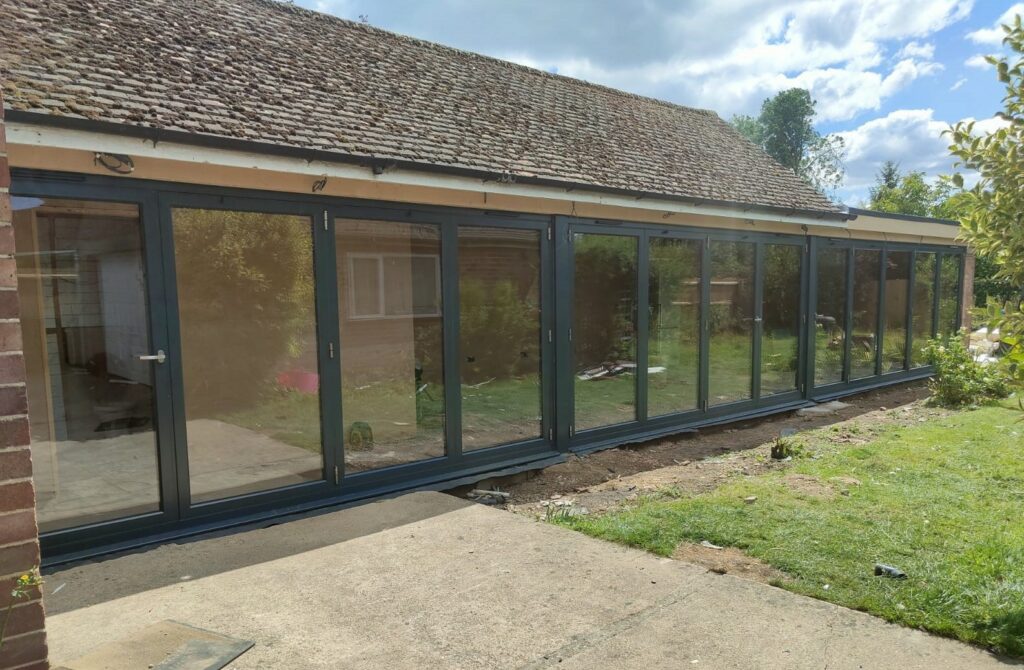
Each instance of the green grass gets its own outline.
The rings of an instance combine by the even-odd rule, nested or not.
[[[868,443],[853,447],[834,443],[830,438],[852,428],[836,426],[799,436],[803,454],[787,471],[733,480],[711,493],[687,499],[648,498],[625,510],[598,517],[572,517],[563,523],[591,535],[669,555],[681,541],[702,541],[737,547],[785,572],[789,578],[779,585],[796,592],[875,614],[891,621],[971,642],[1014,656],[1024,656],[1024,446],[1024,424],[1010,403],[950,414],[908,427],[889,424],[869,425],[858,430]],[[855,477],[861,485],[835,485],[850,492],[833,498],[812,497],[785,486],[783,476],[797,472],[828,482],[836,477]],[[898,566],[910,576],[906,581],[872,576],[876,561]],[[758,496],[755,504],[745,504],[746,496]]]

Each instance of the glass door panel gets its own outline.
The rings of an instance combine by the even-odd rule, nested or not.
[[[152,354],[146,270],[139,208],[136,204],[15,197],[13,217],[17,251],[16,262],[29,411],[31,447],[40,531],[46,532],[161,510],[154,387],[154,363],[138,358]]]
[[[638,298],[638,237],[589,233],[575,233],[573,237],[574,278],[572,342],[574,366],[575,431],[636,421],[636,321]]]
[[[820,386],[843,381],[845,349],[848,253],[846,249],[822,249],[818,254],[816,283],[817,303],[815,310],[815,357],[815,385]]]
[[[347,474],[445,456],[445,395],[443,367],[443,330],[441,288],[441,238],[438,226],[374,220],[335,219],[335,228],[339,306],[342,403],[345,470]]]
[[[692,240],[652,237],[649,242],[650,247],[648,280],[649,284],[648,381],[648,416],[652,417],[696,409],[699,401],[700,318],[701,308],[701,242]]]
[[[764,244],[762,319],[761,324],[761,396],[798,390],[798,382],[802,277],[803,247],[792,245]]]
[[[709,305],[709,405],[717,405],[751,398],[753,356],[755,247],[754,243],[711,240],[710,244],[711,274]]]
[[[952,254],[942,254],[939,273],[939,299],[938,332],[940,336],[945,337],[955,334],[959,318],[960,292],[961,256]]]
[[[311,218],[305,216],[205,209],[172,208],[172,225],[180,326],[181,362],[191,501],[197,503],[323,479],[323,453],[321,437]]]
[[[911,367],[922,367],[928,364],[923,350],[932,335],[934,328],[934,303],[936,279],[936,254],[920,252],[915,255],[915,262],[913,296],[913,313],[912,336]]]
[[[886,254],[885,296],[885,329],[883,337],[882,373],[905,369],[906,364],[907,344],[907,315],[910,290],[909,282],[910,276],[911,253],[906,251],[891,251]]]
[[[540,437],[542,416],[541,360],[541,231],[460,225],[458,231],[460,372],[461,376],[462,451],[468,451]]]
[[[854,266],[853,297],[850,352],[850,379],[856,379],[873,376],[876,371],[878,317],[879,319],[879,284],[881,252],[876,250],[858,249],[854,255]]]

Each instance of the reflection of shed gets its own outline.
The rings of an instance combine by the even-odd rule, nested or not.
[[[710,304],[715,305],[731,305],[736,303],[740,300],[742,291],[745,289],[745,282],[740,279],[723,279],[710,281]]]

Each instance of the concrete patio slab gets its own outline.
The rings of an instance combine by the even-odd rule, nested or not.
[[[78,657],[97,645],[170,619],[256,643],[232,664],[231,668],[686,668],[932,668],[985,669],[1017,665],[969,646],[889,624],[869,616],[759,584],[585,537],[574,532],[435,493],[418,493],[263,529],[176,545],[56,572],[48,577],[48,590],[64,585],[49,601],[65,610],[47,619],[53,660]]]

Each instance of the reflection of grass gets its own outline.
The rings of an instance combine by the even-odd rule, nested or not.
[[[783,588],[884,617],[888,620],[968,641],[1018,656],[1024,656],[1024,612],[1019,591],[1024,581],[1024,525],[1018,522],[1024,495],[1024,461],[1019,456],[1021,427],[1009,404],[962,412],[910,426],[879,425],[871,442],[851,448],[846,431],[834,426],[805,435],[803,447],[815,457],[797,460],[791,471],[849,494],[821,497],[789,487],[785,480],[787,470],[737,479],[708,494],[674,500],[652,498],[606,516],[574,517],[560,521],[587,534],[646,549],[666,557],[684,540],[737,547],[787,573]],[[875,562],[891,563],[910,575],[905,581],[873,576]],[[756,505],[743,503],[748,496],[756,496]]]
[[[317,395],[274,389],[263,395],[252,408],[216,417],[221,421],[246,428],[287,444],[320,453],[321,449],[320,414]]]
[[[792,391],[797,389],[797,378],[799,337],[795,335],[777,334],[770,336],[765,336],[762,340],[762,350],[761,393],[762,397],[771,394]]]
[[[368,424],[373,433],[375,450],[418,451],[428,448],[438,455],[443,454],[444,392],[440,385],[432,384],[417,397],[410,383],[395,381],[357,386],[344,385],[342,391],[345,436],[356,421]],[[535,375],[518,378],[498,379],[476,387],[462,385],[463,441],[467,450],[538,437],[541,412],[540,381]],[[227,414],[220,419],[311,451],[320,451],[320,430],[318,396],[274,389],[264,394],[251,409]],[[665,367],[665,371],[649,375],[649,416],[655,416],[693,409],[696,405],[698,378],[697,355],[694,342],[660,341],[650,364]],[[576,431],[635,420],[635,375],[630,373],[598,380],[584,381],[574,379]],[[749,337],[739,334],[719,334],[713,338],[711,350],[711,405],[725,401],[719,395],[732,400],[749,398],[751,378],[751,350]],[[793,337],[777,337],[764,339],[763,394],[792,389],[795,376],[792,366],[797,339]]]
[[[509,442],[540,437],[541,401],[541,390],[539,375],[533,375],[528,377],[497,380],[482,385],[462,387],[463,449],[468,450],[487,447]]]
[[[746,333],[736,333],[721,332],[713,333],[710,341],[709,402],[710,405],[751,398],[752,363],[752,337]]]

